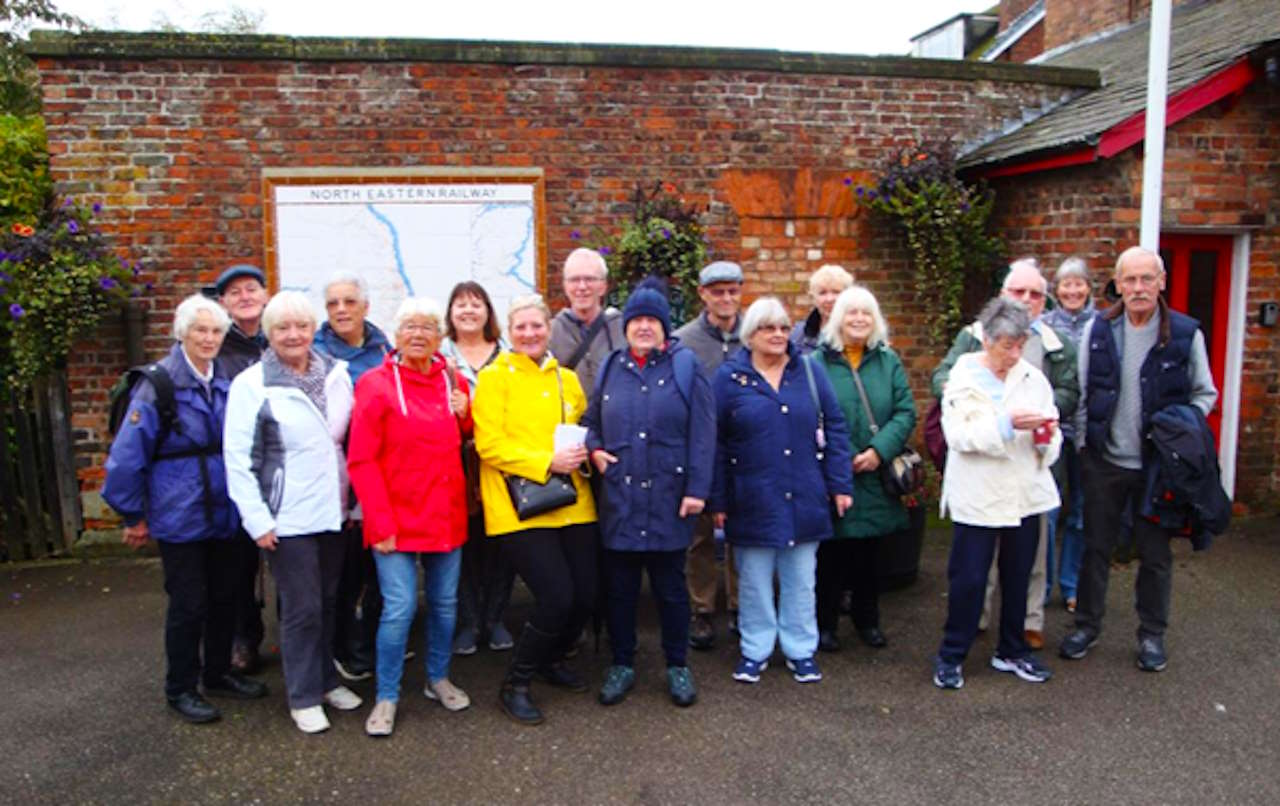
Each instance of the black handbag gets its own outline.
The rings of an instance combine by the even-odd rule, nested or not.
[[[924,472],[923,459],[918,452],[908,446],[898,455],[887,461],[882,461],[879,470],[882,485],[888,495],[895,497],[900,497],[917,492],[924,484]],[[851,367],[852,374],[873,437],[879,430],[857,369]]]
[[[544,484],[518,475],[503,474],[518,520],[523,521],[556,509],[576,503],[578,495],[572,477],[568,474],[552,474]],[[556,375],[559,392],[559,403],[561,422],[564,422],[563,388],[559,368],[556,368]]]

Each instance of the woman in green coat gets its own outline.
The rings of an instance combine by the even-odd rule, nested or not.
[[[886,325],[874,295],[864,287],[855,285],[841,293],[821,334],[821,348],[811,357],[828,375],[850,429],[855,487],[853,507],[835,523],[835,536],[820,545],[817,561],[817,617],[820,635],[819,648],[824,651],[839,651],[837,628],[842,590],[852,590],[852,617],[861,641],[876,649],[888,644],[879,624],[876,558],[882,538],[907,528],[909,515],[899,499],[886,493],[880,479],[880,465],[902,452],[916,423],[916,409],[903,365],[895,352],[889,348]],[[866,400],[859,391],[857,380],[861,381]]]

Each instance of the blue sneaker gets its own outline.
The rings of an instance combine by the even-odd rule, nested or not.
[[[943,689],[959,689],[963,687],[964,681],[961,664],[949,664],[940,658],[935,658],[933,681],[936,686]]]
[[[767,668],[768,664],[767,660],[757,662],[744,656],[740,658],[732,676],[734,680],[745,683],[753,684],[758,682],[763,671]]]
[[[786,659],[786,666],[793,674],[795,680],[802,683],[819,682],[822,678],[822,674],[814,657],[796,660]]]
[[[991,666],[998,671],[1012,673],[1024,681],[1035,683],[1044,683],[1052,677],[1052,672],[1032,654],[1019,658],[1002,658],[994,655],[991,660]]]

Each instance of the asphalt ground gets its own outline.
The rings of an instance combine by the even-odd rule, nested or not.
[[[1167,672],[1151,675],[1135,669],[1134,567],[1114,569],[1103,639],[1084,661],[1069,662],[1044,652],[1055,678],[1040,686],[989,669],[992,638],[980,637],[966,665],[963,690],[942,692],[931,684],[930,663],[944,621],[947,531],[930,533],[916,585],[882,596],[882,621],[891,646],[878,651],[859,646],[848,623],[842,624],[843,652],[820,656],[825,680],[804,686],[793,681],[777,656],[755,687],[730,680],[737,647],[722,632],[712,652],[690,654],[701,697],[691,709],[678,709],[667,700],[654,613],[647,596],[642,598],[637,687],[622,704],[605,709],[589,694],[572,694],[535,684],[535,697],[549,718],[540,728],[517,727],[502,714],[495,698],[508,654],[487,651],[454,660],[451,678],[473,696],[472,708],[454,715],[423,698],[421,656],[407,668],[395,736],[375,741],[362,733],[367,710],[330,714],[334,728],[318,736],[301,735],[288,717],[278,662],[264,670],[271,697],[257,702],[219,701],[225,719],[212,725],[188,726],[166,709],[162,692],[164,595],[156,559],[114,559],[0,567],[0,802],[7,803],[923,803],[1280,803],[1280,518],[1239,523],[1207,553],[1193,554],[1185,540],[1175,543],[1175,582]],[[588,645],[574,663],[598,684],[609,657]],[[1048,607],[1047,641],[1052,650],[1070,625],[1057,599]],[[529,601],[520,588],[507,621],[517,627]],[[371,706],[372,681],[353,686]]]

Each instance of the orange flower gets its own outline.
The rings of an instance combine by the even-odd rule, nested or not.
[[[29,237],[35,233],[35,229],[29,225],[18,222],[12,225],[11,229],[13,233],[23,237]]]
[[[928,159],[928,153],[922,153],[916,156],[916,161],[923,161]]]
[[[678,192],[676,188],[673,183],[668,182],[664,182],[662,186],[664,192],[671,194]]]

